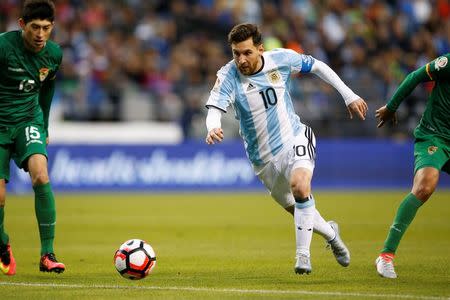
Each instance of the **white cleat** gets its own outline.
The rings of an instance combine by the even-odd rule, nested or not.
[[[393,262],[393,258],[385,256],[380,255],[376,260],[375,263],[377,271],[377,272],[381,277],[393,279],[397,278],[397,275],[395,271]]]
[[[296,262],[294,270],[296,274],[300,274],[301,275],[307,273],[305,274],[310,274],[312,270],[310,259],[311,258],[303,254],[301,254],[296,257]]]
[[[350,253],[348,249],[345,245],[340,236],[339,232],[339,228],[337,223],[333,221],[329,221],[330,226],[332,227],[336,234],[335,238],[332,240],[327,242],[328,246],[332,249],[334,255],[337,261],[340,265],[345,267],[349,266],[350,262]]]

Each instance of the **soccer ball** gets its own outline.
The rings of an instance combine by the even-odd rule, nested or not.
[[[122,244],[115,253],[114,260],[115,267],[120,274],[125,278],[135,280],[144,278],[151,273],[156,264],[156,256],[152,247],[144,241],[139,239],[130,239]]]

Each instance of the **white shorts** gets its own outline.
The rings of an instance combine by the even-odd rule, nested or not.
[[[316,151],[316,145],[315,136],[311,128],[307,126],[305,126],[301,133],[293,139],[293,143],[290,147],[286,147],[269,162],[260,166],[253,166],[256,174],[268,190],[273,198],[284,208],[286,208],[295,204],[295,200],[292,194],[290,186],[290,178],[293,170],[299,168],[306,168],[312,172],[314,171]]]

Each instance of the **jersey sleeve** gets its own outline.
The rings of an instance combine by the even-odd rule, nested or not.
[[[41,88],[39,95],[39,104],[43,112],[44,127],[47,135],[48,136],[49,119],[50,109],[54,94],[55,90],[55,82],[56,74],[60,67],[62,62],[62,51],[58,45],[55,52],[54,57],[55,65],[52,71],[44,82]]]
[[[433,61],[427,64],[425,67],[427,74],[430,80],[434,81],[443,77],[448,78],[450,78],[450,63],[449,65],[450,54],[448,53],[445,55],[441,56],[437,58]]]
[[[285,57],[286,57],[288,61],[287,61],[291,68],[291,72],[296,73],[309,73],[315,61],[315,60],[312,56],[298,53],[293,50],[289,49],[285,49]]]
[[[48,78],[50,80],[55,80],[56,78],[56,74],[60,68],[60,67],[62,63],[63,53],[60,47],[58,46],[57,45],[57,50],[55,54],[54,61],[55,59],[55,67],[49,75]]]
[[[207,101],[206,106],[208,108],[212,106],[217,108],[225,112],[226,112],[228,107],[232,101],[234,97],[233,80],[232,82],[233,74],[232,70],[229,64],[220,69],[217,73],[217,78],[215,84],[210,93],[209,97]]]
[[[450,73],[450,69],[448,65],[449,54],[439,57],[416,70],[408,74],[404,80],[402,81],[394,94],[387,104],[387,107],[390,111],[395,112],[403,100],[412,93],[416,86],[422,82],[435,81],[442,77],[446,76],[448,78]]]

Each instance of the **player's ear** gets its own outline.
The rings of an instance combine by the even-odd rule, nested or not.
[[[19,18],[18,23],[21,29],[24,29],[26,24],[24,20],[22,19],[24,18]]]
[[[264,51],[264,47],[262,42],[261,44],[257,46],[258,51],[259,53],[263,53]]]

